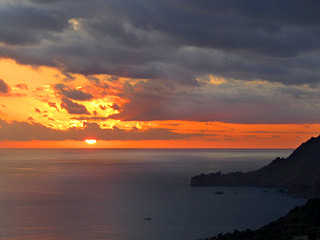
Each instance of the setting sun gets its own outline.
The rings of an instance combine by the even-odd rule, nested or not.
[[[88,144],[94,144],[98,141],[95,139],[87,139],[84,141]]]

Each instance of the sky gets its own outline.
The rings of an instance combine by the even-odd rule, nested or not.
[[[161,0],[0,0],[0,147],[37,148],[73,147],[136,148],[294,148],[312,136],[317,136],[320,132],[320,2],[309,0],[237,0]],[[97,139],[97,144],[89,146],[84,139]]]

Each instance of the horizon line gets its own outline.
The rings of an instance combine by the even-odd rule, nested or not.
[[[122,147],[115,148],[111,148],[105,147],[105,148],[85,147],[71,147],[67,148],[47,147],[21,147],[17,148],[13,147],[8,147],[4,148],[0,147],[0,150],[5,149],[100,149],[98,150],[105,149],[111,149],[109,150],[115,149],[113,150],[120,149],[128,150],[130,149],[135,150],[133,149],[148,150],[155,150],[159,149],[170,150],[181,149],[186,150],[190,149],[195,150],[240,150],[293,150],[296,148],[206,148],[196,147],[192,148],[188,147],[184,148],[177,147],[165,148],[160,147],[158,148],[148,148],[150,147],[140,148],[131,147],[121,148]]]

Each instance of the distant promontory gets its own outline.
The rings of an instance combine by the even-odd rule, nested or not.
[[[224,174],[220,172],[208,174],[202,174],[191,178],[191,186],[244,186],[267,187],[274,187],[279,188],[290,195],[297,197],[301,197],[312,198],[320,196],[320,136],[309,139],[308,141],[302,144],[287,158],[277,158],[268,165],[258,170],[245,173],[239,172],[235,172]]]

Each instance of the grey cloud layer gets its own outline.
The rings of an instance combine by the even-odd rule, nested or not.
[[[26,122],[18,122],[16,121],[9,123],[0,119],[0,141],[4,140],[17,141],[43,140],[52,141],[59,141],[68,140],[83,141],[87,138],[94,138],[100,140],[169,140],[186,139],[188,138],[201,136],[204,134],[183,134],[175,133],[167,129],[151,129],[143,131],[138,130],[126,131],[115,127],[112,129],[101,129],[97,123],[87,123],[84,129],[69,128],[68,130],[64,131],[48,128],[38,123],[31,124]]]
[[[173,92],[168,90],[167,87],[157,83],[149,82],[141,82],[135,85],[127,84],[124,89],[122,97],[130,99],[130,102],[126,103],[119,109],[121,113],[111,115],[110,118],[125,120],[149,121],[156,120],[179,120],[202,121],[219,121],[233,123],[246,123],[253,124],[257,123],[261,124],[270,123],[274,124],[278,123],[319,123],[320,115],[320,94],[319,90],[305,86],[288,86],[281,84],[263,82],[259,83],[249,83],[245,84],[241,81],[230,80],[220,84],[206,84],[198,87],[197,89],[188,87]]]
[[[210,73],[227,77],[249,80],[259,78],[270,81],[277,81],[289,84],[318,83],[320,59],[317,57],[320,44],[320,19],[319,15],[320,5],[317,1],[303,1],[293,0],[289,1],[235,0],[195,1],[189,0],[165,1],[123,0],[61,1],[57,0],[43,1],[32,0],[28,3],[15,0],[16,4],[2,5],[0,17],[1,42],[8,45],[0,47],[0,54],[5,57],[12,57],[23,63],[63,67],[65,71],[87,74],[105,73],[135,78],[158,79],[172,83],[196,85],[195,77]],[[77,20],[78,24],[72,23],[71,19]],[[308,66],[296,68],[299,64]],[[29,45],[38,42],[37,46]],[[13,49],[12,44],[18,45]],[[45,39],[49,42],[40,42]]]
[[[10,45],[25,45],[38,43],[45,39],[53,39],[53,32],[60,32],[64,30],[69,24],[67,19],[61,11],[53,10],[46,10],[40,9],[33,7],[17,5],[7,5],[7,6],[0,8],[0,33],[0,42]]]
[[[71,73],[86,74],[92,83],[99,84],[91,74],[109,74],[116,78],[120,76],[139,79],[149,79],[147,83],[133,86],[128,82],[120,96],[130,100],[123,106],[111,105],[121,112],[110,117],[123,120],[166,120],[170,119],[251,123],[287,123],[320,122],[320,89],[320,2],[309,0],[304,1],[298,0],[205,0],[201,1],[187,0],[120,0],[31,0],[27,1],[10,0],[10,4],[0,4],[0,56],[13,58],[23,64],[44,65],[59,67],[68,81],[72,81]],[[70,89],[65,86],[56,89],[64,96],[61,106],[73,114],[89,114],[86,107],[71,100],[83,101],[91,99],[92,95],[78,90]],[[230,83],[214,87],[210,85],[203,87],[201,79],[211,74],[231,79]],[[245,84],[258,79],[263,79],[267,83],[254,87]],[[243,82],[234,83],[232,79],[239,79]],[[271,82],[283,83],[274,87]]]

